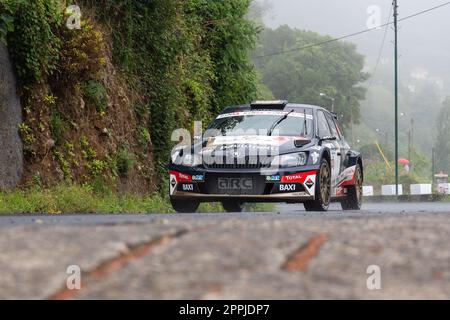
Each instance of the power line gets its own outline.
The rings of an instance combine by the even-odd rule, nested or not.
[[[390,7],[388,15],[388,20],[386,24],[384,33],[381,45],[379,50],[378,55],[376,62],[375,67],[370,77],[370,81],[368,87],[368,91],[372,87],[375,75],[379,66],[379,65],[383,51],[387,35],[387,33],[391,17],[393,7],[391,4]]]
[[[254,59],[259,59],[267,57],[275,56],[292,52],[308,49],[313,47],[320,46],[335,42],[352,37],[373,31],[393,24],[393,22],[390,22],[380,25],[367,29],[336,38],[333,38],[325,41],[314,43],[297,48],[286,50],[264,55],[254,57]],[[442,4],[413,14],[397,20],[401,22],[418,16],[440,8],[441,8],[450,4],[450,1]]]

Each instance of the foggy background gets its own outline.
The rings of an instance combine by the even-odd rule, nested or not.
[[[298,0],[259,0],[257,1],[267,4],[269,9],[264,22],[268,27],[275,28],[280,25],[287,24],[292,27],[311,30],[337,37],[363,30],[367,28],[366,24],[369,14],[365,11],[372,5],[378,5],[381,9],[381,17],[382,23],[387,22],[392,2],[391,0]],[[450,60],[448,54],[450,50],[450,39],[448,35],[450,28],[450,5],[404,21],[400,23],[399,42],[400,66],[404,68],[400,70],[403,75],[408,75],[411,69],[418,68],[423,69],[429,73],[429,78],[435,77],[447,80],[450,73]],[[367,64],[372,67],[375,63],[385,30],[381,29],[346,39],[345,41],[352,42],[358,45],[358,51],[367,56]],[[399,19],[446,2],[442,0],[399,0]],[[390,25],[382,57],[384,63],[392,62],[394,33]],[[444,85],[448,90],[448,80]],[[394,21],[391,14],[390,19]],[[369,72],[373,70],[369,68]]]
[[[399,50],[400,130],[400,156],[407,156],[408,135],[412,130],[414,147],[431,161],[431,152],[436,134],[436,122],[442,107],[442,103],[446,97],[450,95],[450,41],[448,34],[450,27],[450,6],[445,6],[399,23]],[[389,25],[378,65],[375,71],[386,27],[342,40],[357,44],[357,51],[365,56],[365,69],[372,77],[363,85],[368,89],[365,100],[361,104],[362,123],[356,125],[352,133],[353,138],[351,142],[357,147],[379,141],[387,151],[393,151],[394,123],[394,89],[393,85],[394,71],[393,59],[394,51],[394,36],[393,25]],[[370,6],[377,5],[381,10],[381,25],[392,20],[392,0],[259,0],[255,1],[264,9],[263,21],[265,26],[274,29],[285,24],[293,28],[315,31],[323,35],[339,37],[367,29],[367,22],[370,16],[367,11]],[[399,0],[399,19],[444,3],[444,0]]]

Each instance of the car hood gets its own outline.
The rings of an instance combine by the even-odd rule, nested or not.
[[[207,154],[213,152],[219,152],[234,149],[232,150],[241,149],[263,149],[270,150],[272,154],[276,153],[281,154],[304,150],[311,142],[310,140],[303,137],[285,136],[272,136],[250,135],[246,135],[244,136],[221,136],[205,139],[201,144],[194,147],[194,150],[199,151],[204,154]]]

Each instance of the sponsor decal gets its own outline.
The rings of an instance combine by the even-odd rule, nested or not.
[[[356,165],[348,168],[347,168],[338,176],[337,181],[338,181],[337,186],[346,186],[355,185],[356,183],[356,179],[355,175],[356,169]]]
[[[313,175],[315,176],[317,172],[318,171],[306,171],[308,172],[303,172],[289,175],[285,176],[282,177],[281,182],[287,182],[303,183],[305,182],[307,177]]]
[[[310,177],[305,183],[305,184],[308,188],[312,188],[314,186],[314,182]]]
[[[192,176],[187,174],[182,173],[174,171],[171,171],[170,174],[171,175],[175,176],[176,180],[176,182],[191,182],[192,180]]]
[[[170,188],[170,195],[173,195],[176,189],[177,184],[177,180],[175,175],[174,174],[170,174],[170,178],[169,182]]]
[[[194,191],[194,185],[192,184],[183,184],[182,186],[182,190],[186,192],[190,192]]]
[[[241,136],[218,136],[213,140],[211,142],[207,147],[216,146],[222,146],[222,149],[226,149],[230,148],[230,147],[223,147],[231,145],[232,148],[237,148],[241,146],[248,146],[250,147],[255,145],[259,147],[259,146],[263,146],[267,148],[274,147],[278,147],[282,144],[288,141],[297,139],[294,137],[280,136],[252,135],[243,135]]]
[[[280,184],[279,187],[279,191],[282,192],[295,192],[296,188],[296,184]]]
[[[266,181],[271,182],[276,182],[281,180],[281,176],[279,175],[274,175],[270,176],[266,176]]]
[[[217,118],[218,119],[228,118],[233,117],[254,116],[258,115],[269,116],[283,116],[289,113],[288,111],[276,111],[260,110],[257,110],[253,111],[244,111],[228,113],[219,115]],[[304,113],[298,112],[293,112],[289,114],[289,117],[304,118]],[[307,114],[306,117],[308,119],[313,119],[312,115]]]
[[[271,193],[271,194],[288,193],[295,193],[304,191],[305,189],[302,184],[298,183],[276,183],[273,187]]]
[[[190,193],[191,192],[198,193],[199,191],[198,187],[196,183],[179,183],[177,189],[177,191]]]
[[[316,174],[314,171],[314,174],[308,175],[305,180],[305,184],[304,182],[305,187],[310,195],[314,196],[315,194],[315,186],[316,178]]]
[[[200,175],[193,175],[192,177],[192,181],[201,182],[203,182],[205,178],[206,177],[202,174],[198,174]]]
[[[186,174],[180,173],[179,172],[179,176],[178,176],[180,181],[191,181],[191,176]]]

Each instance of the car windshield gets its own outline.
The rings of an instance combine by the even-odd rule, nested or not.
[[[306,111],[306,121],[305,120],[305,114],[302,110],[294,111],[248,111],[228,113],[220,115],[210,126],[206,135],[207,137],[218,136],[231,136],[254,135],[288,136],[303,137],[307,138],[312,136],[313,128],[313,118],[310,111]]]

